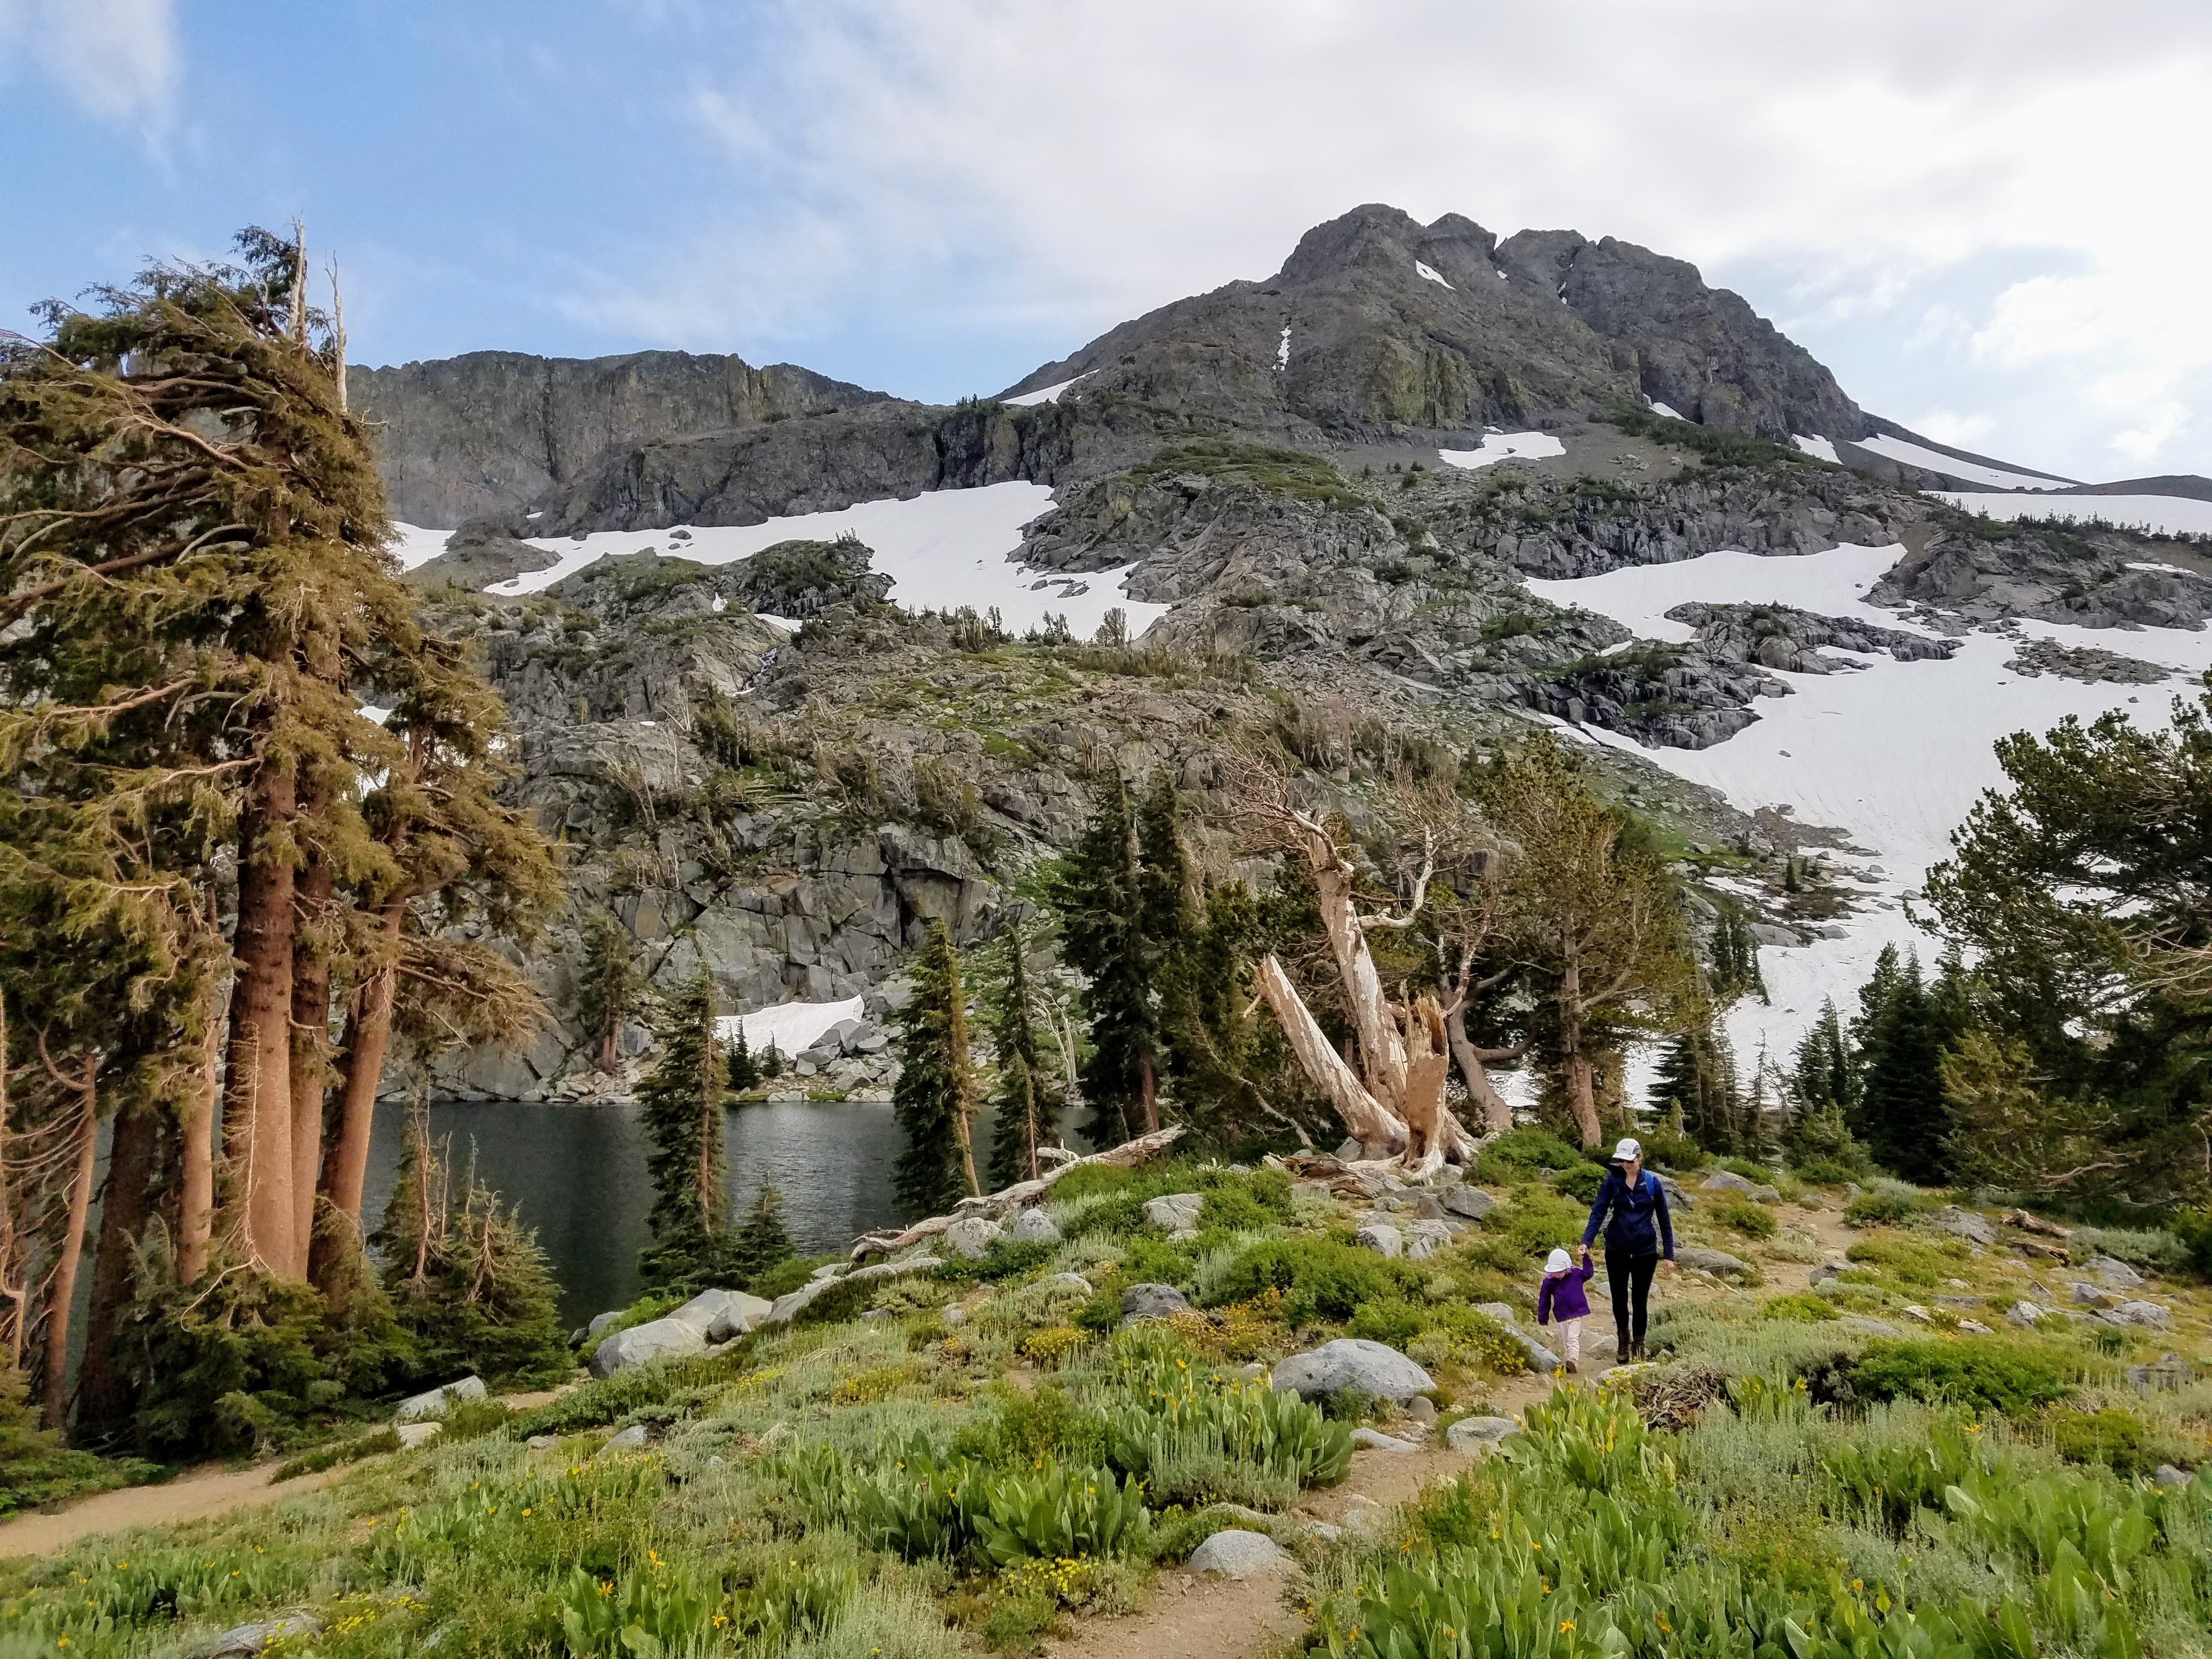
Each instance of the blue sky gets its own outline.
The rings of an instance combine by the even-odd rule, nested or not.
[[[25,326],[30,302],[126,273],[143,258],[216,255],[238,225],[307,216],[314,247],[340,258],[356,360],[379,363],[494,347],[584,356],[656,345],[738,351],[929,399],[997,389],[1129,315],[1184,294],[1273,270],[1304,228],[1364,200],[1469,215],[1503,234],[1531,223],[1615,234],[1695,260],[1823,357],[1862,404],[1957,443],[2085,478],[2212,469],[2212,316],[2200,297],[2212,236],[2200,206],[2212,145],[2198,114],[2212,90],[2212,8],[2172,0],[1863,0],[1852,8],[1776,7],[1764,0],[1586,0],[1552,7],[1479,0],[575,0],[433,5],[397,0],[0,0],[0,325]]]

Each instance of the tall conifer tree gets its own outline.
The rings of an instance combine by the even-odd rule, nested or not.
[[[990,1032],[998,1059],[992,1102],[995,1117],[989,1164],[989,1182],[994,1190],[1039,1175],[1036,1147],[1056,1142],[1059,1091],[1040,1052],[1036,1029],[1037,1015],[1022,926],[1016,922],[1006,929],[1000,949],[1003,964],[989,996]]]
[[[947,1211],[963,1197],[980,1191],[972,1147],[972,1117],[976,1099],[960,963],[943,922],[933,923],[913,969],[914,994],[896,1014],[901,1071],[892,1095],[895,1117],[906,1141],[895,1169],[894,1194],[906,1213],[916,1218]]]
[[[647,1282],[681,1288],[729,1273],[731,1235],[724,1132],[726,1073],[715,1033],[716,1009],[714,981],[704,969],[669,1000],[659,1029],[661,1058],[636,1090],[641,1117],[649,1144],[647,1168],[655,1192],[649,1218],[655,1241],[641,1256],[641,1269]]]

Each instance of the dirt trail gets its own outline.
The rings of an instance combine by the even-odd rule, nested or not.
[[[58,1512],[25,1514],[0,1523],[0,1556],[53,1556],[84,1537],[139,1527],[178,1524],[274,1503],[319,1490],[343,1471],[331,1470],[272,1483],[273,1463],[241,1470],[215,1465],[195,1470],[167,1482],[95,1494]]]

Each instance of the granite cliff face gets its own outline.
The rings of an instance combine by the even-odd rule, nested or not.
[[[607,450],[706,431],[737,428],[882,400],[882,395],[786,364],[756,369],[734,356],[653,351],[586,361],[490,351],[392,368],[349,369],[353,405],[370,419],[394,515],[404,522],[442,528],[530,500],[574,477]]]

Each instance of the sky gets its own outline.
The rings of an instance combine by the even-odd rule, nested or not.
[[[2212,3],[2179,0],[0,0],[0,327],[32,329],[31,304],[128,275],[146,259],[216,258],[239,226],[306,219],[318,262],[337,258],[355,361],[380,364],[495,348],[580,356],[653,347],[738,352],[933,401],[999,390],[1128,317],[1182,295],[1275,270],[1304,228],[1365,201],[1468,216],[1501,235],[1528,226],[1613,235],[1693,261],[1824,360],[1862,405],[1943,441],[2081,479],[2212,471]]]

